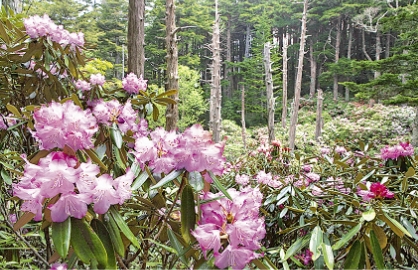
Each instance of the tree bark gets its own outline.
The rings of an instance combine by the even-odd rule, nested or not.
[[[377,61],[381,59],[381,54],[382,50],[381,43],[381,34],[379,30],[377,28],[376,33],[376,53],[375,60]],[[380,77],[381,73],[379,71],[375,71],[374,73],[374,77],[375,79],[379,77]]]
[[[338,17],[337,26],[336,40],[335,49],[335,58],[334,63],[337,64],[339,60],[340,53],[341,35],[341,16]],[[338,74],[334,74],[333,77],[333,97],[334,101],[337,101],[338,99],[338,87],[339,89],[338,80]]]
[[[316,121],[315,140],[318,141],[318,138],[321,136],[322,132],[322,119],[323,101],[322,90],[320,89],[318,89],[317,96],[317,108]]]
[[[144,33],[145,11],[145,0],[129,0],[128,23],[128,45],[127,43],[128,51],[128,73],[132,72],[138,76],[144,75],[145,56],[144,47],[144,41],[145,37]]]
[[[349,59],[350,61],[352,54],[352,47],[353,31],[354,29],[352,24],[349,24],[349,35],[348,42],[347,59]],[[350,94],[349,88],[347,87],[345,87],[345,101],[348,102],[349,102]]]
[[[220,34],[219,23],[218,4],[218,0],[215,0],[215,20],[213,28],[212,44],[211,49],[213,54],[212,71],[211,95],[210,98],[210,124],[213,135],[214,142],[220,142],[221,124],[221,103],[222,99],[221,90],[221,61]]]
[[[316,87],[316,80],[317,66],[316,59],[314,56],[314,51],[313,40],[311,37],[310,42],[310,69],[311,67],[310,74],[310,98],[313,98],[315,93]]]
[[[391,34],[390,32],[386,34],[386,39],[385,54],[385,58],[389,58],[390,56],[390,48],[391,38]]]
[[[245,85],[243,84],[241,84],[241,121],[242,125],[241,126],[242,128],[241,133],[243,144],[244,149],[246,149],[246,133],[245,116]]]
[[[365,31],[363,27],[362,29],[362,49],[363,53],[367,59],[367,60],[372,61],[372,60],[369,54],[367,53],[365,41]]]
[[[268,122],[268,133],[269,133],[268,137],[269,143],[270,143],[275,140],[274,127],[274,113],[275,109],[274,106],[275,102],[275,98],[273,96],[273,83],[271,66],[270,49],[270,43],[268,42],[264,44],[264,59],[265,75],[265,79],[267,99]]]
[[[282,106],[282,128],[284,129],[286,128],[287,110],[287,100],[288,80],[288,58],[287,54],[288,48],[288,42],[289,38],[288,33],[286,30],[286,34],[283,35],[283,54],[282,58],[283,64],[282,77],[283,85]]]
[[[298,68],[296,81],[295,88],[295,99],[293,113],[291,117],[291,121],[289,135],[289,148],[293,151],[295,147],[296,126],[298,119],[298,114],[300,102],[300,98],[302,83],[303,64],[304,56],[305,51],[304,51],[306,35],[307,10],[308,8],[308,0],[304,0],[304,5],[302,17],[301,35],[300,40],[300,44],[298,64]]]
[[[177,38],[176,34],[177,30],[175,23],[175,7],[174,0],[166,0],[166,34],[167,64],[167,81],[165,87],[165,91],[174,90],[178,90],[178,59]],[[169,131],[177,129],[178,115],[178,104],[168,104],[166,111],[166,124],[165,129]],[[169,97],[173,99],[178,103],[178,93]]]
[[[226,36],[226,59],[230,64],[232,61],[232,57],[231,38],[231,16],[229,13],[227,16]],[[230,66],[229,65],[226,69],[225,76],[225,80],[229,82],[226,88],[226,97],[228,98],[232,98],[232,83],[233,85],[232,79],[232,75],[229,75],[233,72]]]

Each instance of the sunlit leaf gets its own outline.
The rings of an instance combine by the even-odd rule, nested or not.
[[[347,242],[351,240],[360,230],[362,226],[362,223],[359,223],[348,232],[338,241],[332,246],[333,251],[334,250],[337,250],[344,246]]]
[[[194,229],[196,222],[195,203],[193,190],[191,186],[189,185],[185,185],[182,192],[181,199],[181,232],[184,240],[188,243],[191,241],[191,236],[190,231]]]
[[[374,231],[372,229],[370,232],[370,236],[372,251],[373,256],[376,266],[379,270],[381,269],[385,269],[384,260],[381,247],[380,248],[379,242]]]

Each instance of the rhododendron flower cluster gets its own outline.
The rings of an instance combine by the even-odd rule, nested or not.
[[[394,193],[388,190],[386,186],[380,183],[376,182],[370,185],[369,190],[365,190],[359,189],[356,193],[361,196],[363,200],[367,202],[373,199],[386,199],[384,198],[390,199],[394,198]]]
[[[63,46],[70,45],[73,50],[75,47],[84,46],[84,35],[82,32],[76,33],[71,33],[64,29],[62,25],[57,25],[51,20],[47,14],[46,14],[41,17],[37,15],[24,19],[24,25],[26,29],[26,32],[30,37],[35,39],[41,37],[50,37],[52,41],[59,43]]]
[[[91,90],[91,84],[88,82],[84,80],[79,79],[79,80],[76,81],[75,85],[76,89],[80,90],[84,92],[84,91],[88,91]]]
[[[125,133],[130,130],[135,133],[139,131],[145,120],[139,122],[139,126],[137,122],[138,114],[132,107],[131,101],[129,99],[123,106],[115,99],[108,101],[104,101],[101,99],[88,103],[92,110],[93,115],[96,117],[98,123],[101,123],[111,127],[112,123],[117,124],[121,132]]]
[[[234,200],[232,201],[226,198],[221,199],[206,203],[201,206],[202,214],[198,225],[192,234],[197,240],[206,258],[208,251],[212,250],[215,258],[215,265],[219,268],[224,268],[231,267],[234,269],[242,269],[252,260],[263,255],[255,252],[261,247],[260,242],[264,237],[266,233],[265,229],[264,218],[259,216],[259,208],[261,207],[262,195],[258,188],[253,189],[249,185],[240,191],[230,188],[228,192]],[[209,192],[203,195],[202,199],[211,199],[224,195],[221,193],[214,194]]]
[[[96,74],[92,74],[90,77],[90,84],[93,85],[103,86],[103,84],[104,84],[106,80],[105,81],[105,76],[101,75],[103,74],[98,73]]]
[[[147,86],[147,80],[143,80],[142,75],[141,75],[139,79],[134,73],[130,73],[123,79],[122,83],[124,91],[125,90],[129,93],[134,94],[138,94],[140,90],[146,90]]]
[[[394,146],[392,147],[388,146],[388,145],[381,149],[381,158],[385,160],[391,159],[394,160],[398,159],[400,157],[404,157],[413,156],[414,154],[414,149],[412,145],[407,142],[400,142],[399,145]]]
[[[51,218],[53,222],[63,222],[70,216],[80,219],[85,216],[89,204],[94,203],[93,209],[98,214],[102,214],[106,213],[111,205],[116,204],[121,204],[131,196],[131,191],[130,186],[134,178],[134,174],[129,169],[126,174],[114,179],[109,174],[104,174],[97,177],[101,169],[90,161],[80,164],[76,157],[71,156],[61,152],[51,152],[45,157],[39,160],[38,164],[33,164],[26,160],[24,173],[19,183],[13,185],[13,194],[24,201],[20,209],[36,214],[34,220],[38,221],[42,219],[42,212],[45,200],[59,196],[59,200],[47,207],[51,210]]]
[[[216,144],[211,140],[211,134],[207,131],[203,130],[201,126],[196,124],[185,130],[183,134],[177,134],[173,131],[168,132],[161,128],[157,128],[146,136],[138,134],[136,139],[133,153],[142,168],[146,165],[156,173],[168,173],[174,169],[184,169],[190,172],[196,171],[198,172],[211,171],[216,175],[221,175],[223,172],[225,160],[223,156],[224,144],[220,143]],[[211,179],[205,177],[207,181],[211,182]]]
[[[98,129],[96,119],[90,111],[89,109],[83,110],[72,101],[69,100],[62,104],[54,101],[48,106],[43,105],[41,108],[35,111],[33,116],[34,120],[34,126],[36,130],[32,132],[33,136],[40,144],[40,149],[52,149],[56,147],[62,148],[66,145],[70,147],[75,151],[79,149],[88,149],[94,147],[92,140],[95,133]]]

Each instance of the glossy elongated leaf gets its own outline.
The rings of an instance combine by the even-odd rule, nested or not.
[[[107,166],[101,161],[93,150],[89,149],[84,149],[84,150],[90,158],[102,168],[105,170],[107,170]]]
[[[114,249],[120,256],[124,257],[125,253],[125,250],[121,235],[118,227],[114,219],[109,215],[108,214],[106,219],[104,223],[106,227],[113,245]]]
[[[359,265],[360,263],[361,257],[364,252],[364,245],[358,240],[356,240],[351,247],[349,252],[345,260],[344,269],[361,269],[363,268]]]
[[[405,173],[405,177],[411,177],[415,175],[415,171],[413,167],[409,167],[408,171]]]
[[[373,208],[371,208],[367,211],[362,213],[362,217],[363,217],[365,221],[370,221],[374,220],[375,216],[376,218],[376,213]]]
[[[322,252],[324,257],[324,261],[328,269],[332,270],[334,266],[334,256],[333,251],[328,238],[325,234],[323,237],[322,250]]]
[[[193,187],[193,189],[197,192],[201,191],[204,187],[204,180],[200,172],[194,171],[193,172],[189,172],[188,177],[189,184]]]
[[[176,90],[170,90],[166,91],[156,96],[156,98],[159,98],[157,99],[161,98],[174,95],[179,91]]]
[[[400,237],[402,238],[405,235],[411,237],[410,233],[397,221],[389,216],[387,213],[383,212],[383,216],[378,217],[385,222],[392,230],[392,231]]]
[[[332,246],[333,251],[334,250],[338,250],[354,237],[360,230],[362,226],[362,223],[359,223],[348,232],[338,241]]]
[[[150,186],[150,190],[152,190],[161,187],[177,178],[179,176],[184,172],[183,168],[182,170],[175,170],[171,172],[162,179],[155,185],[151,187]]]
[[[10,104],[7,104],[6,106],[7,110],[11,112],[11,113],[17,117],[21,118],[22,116],[18,109],[14,106]]]
[[[2,168],[0,173],[1,175],[1,177],[6,184],[10,185],[12,184],[12,180],[11,178],[7,172],[4,168]]]
[[[136,190],[142,186],[148,178],[149,176],[147,172],[146,171],[142,171],[140,175],[135,179],[131,187],[132,190]]]
[[[13,228],[15,232],[32,220],[35,216],[36,215],[30,212],[25,212],[14,225]]]
[[[118,149],[120,149],[122,146],[123,142],[122,135],[119,129],[118,129],[115,124],[114,126],[110,128],[110,134],[112,142],[115,144]]]
[[[178,255],[181,261],[186,265],[188,265],[188,262],[185,256],[184,255],[184,247],[177,238],[175,234],[171,229],[167,229],[168,238],[169,238],[171,244],[177,252]]]
[[[232,201],[233,200],[231,196],[230,196],[225,188],[215,175],[210,171],[208,171],[209,175],[213,181],[215,185],[226,197]]]
[[[313,261],[317,260],[320,257],[321,253],[321,249],[323,241],[323,232],[320,226],[317,225],[312,232],[310,240],[309,247],[310,251],[313,253],[312,258]]]
[[[140,249],[140,245],[137,239],[130,229],[129,228],[125,221],[123,219],[119,212],[113,207],[115,206],[111,206],[109,209],[110,217],[112,217],[117,225],[121,231],[125,236],[136,248]]]
[[[7,44],[11,43],[10,42],[9,36],[6,31],[6,29],[3,23],[3,22],[0,21],[0,38]]]
[[[71,244],[74,250],[77,255],[83,262],[87,264],[94,260],[98,262],[100,268],[104,268],[107,264],[107,253],[105,248],[101,240],[86,221],[74,218],[72,218],[71,223]]]
[[[190,185],[186,184],[182,192],[181,199],[181,232],[184,240],[188,243],[191,241],[191,236],[190,231],[193,230],[196,222],[195,203],[193,189]]]
[[[67,257],[70,244],[71,234],[71,218],[67,218],[64,222],[58,222],[60,223],[54,222],[52,225],[52,238],[55,248],[58,253],[62,258],[66,258]]]
[[[311,235],[309,233],[302,238],[298,238],[289,248],[286,252],[285,257],[281,260],[285,261],[292,256],[298,252],[308,244],[310,240]]]
[[[386,247],[387,243],[387,236],[385,232],[382,228],[375,224],[372,225],[373,230],[375,233],[378,240],[379,244],[382,250],[383,249]]]
[[[103,268],[110,269],[117,269],[115,254],[114,249],[112,242],[112,240],[108,231],[102,222],[97,219],[93,219],[91,222],[91,226],[98,236],[103,244],[104,247],[106,251],[107,257],[107,265]]]
[[[377,268],[380,269],[385,269],[384,261],[381,246],[380,248],[379,242],[374,231],[372,229],[370,232],[370,236],[372,251],[374,260]]]

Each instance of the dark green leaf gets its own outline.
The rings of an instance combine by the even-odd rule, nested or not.
[[[170,241],[172,247],[176,250],[179,257],[182,262],[186,265],[188,265],[188,262],[186,258],[183,253],[184,253],[184,247],[177,238],[177,237],[174,232],[170,229],[167,229],[168,237]]]
[[[58,253],[62,258],[66,258],[67,257],[70,244],[71,234],[71,218],[67,218],[64,222],[58,222],[60,223],[54,222],[52,225],[52,238],[55,248]]]
[[[123,257],[125,254],[125,250],[121,235],[118,227],[115,221],[111,216],[107,215],[105,219],[105,225],[109,233],[114,249],[119,255]]]
[[[125,221],[123,219],[119,212],[116,210],[114,206],[111,206],[109,209],[110,217],[114,219],[115,223],[117,224],[119,228],[126,237],[136,248],[140,249],[140,245],[137,239],[130,229],[129,228]]]
[[[379,269],[385,269],[384,260],[381,247],[380,246],[378,240],[374,231],[372,229],[370,232],[370,236],[372,251],[375,263],[376,263],[376,267]]]
[[[149,176],[147,172],[146,171],[142,171],[140,175],[135,179],[131,187],[132,190],[136,190],[142,186],[148,178]]]
[[[332,246],[333,251],[334,250],[337,250],[344,246],[347,242],[353,238],[360,230],[362,225],[362,223],[359,223],[348,232],[338,241]]]
[[[6,184],[10,185],[12,184],[12,180],[11,178],[7,172],[4,168],[2,168],[0,174],[1,172],[1,176],[4,181]]]
[[[181,197],[181,232],[184,240],[188,243],[191,241],[191,236],[190,231],[193,230],[196,222],[195,203],[193,189],[190,185],[187,184],[184,188]]]
[[[175,170],[171,172],[162,179],[155,185],[151,187],[150,186],[150,190],[152,190],[161,187],[177,178],[179,176],[184,172],[183,168],[182,170]]]
[[[215,185],[226,197],[232,201],[233,200],[231,196],[230,196],[225,188],[222,184],[217,178],[211,171],[208,171],[209,176],[210,176],[213,181]]]
[[[91,222],[91,226],[98,236],[102,242],[103,245],[106,250],[107,258],[107,265],[103,268],[110,269],[117,269],[115,256],[114,249],[112,242],[112,240],[108,231],[101,221],[97,219],[93,219]]]
[[[284,261],[286,260],[298,252],[308,244],[310,240],[310,234],[306,235],[302,238],[298,238],[289,248],[286,252],[286,253],[283,260]]]

